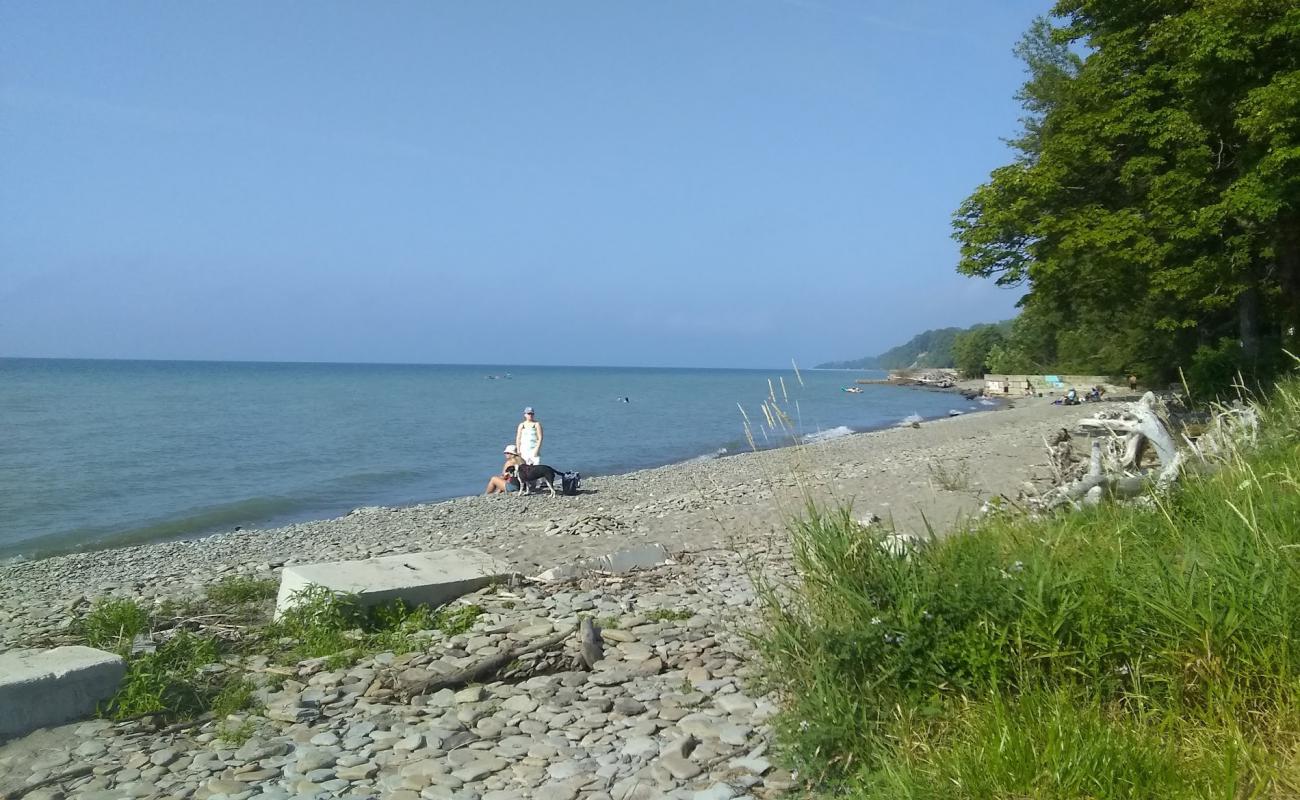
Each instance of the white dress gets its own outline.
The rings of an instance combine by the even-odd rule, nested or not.
[[[521,426],[519,441],[519,455],[527,464],[532,465],[540,464],[540,457],[541,437],[538,423],[523,422]]]

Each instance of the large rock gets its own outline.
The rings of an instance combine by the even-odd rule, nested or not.
[[[355,594],[363,605],[372,605],[400,598],[412,606],[422,604],[437,606],[479,589],[494,581],[508,579],[515,572],[508,564],[478,551],[467,549],[453,549],[351,561],[344,561],[288,566],[283,569],[276,607],[276,618],[296,603],[296,595],[309,586],[316,585],[341,593]]]
[[[25,734],[36,729],[64,723],[92,715],[99,703],[110,698],[117,690],[126,670],[125,660],[115,654],[83,646],[66,646],[47,650],[21,650],[0,654],[0,740]]]

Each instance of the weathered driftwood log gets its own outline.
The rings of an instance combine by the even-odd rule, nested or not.
[[[1257,406],[1235,400],[1232,405],[1224,408],[1213,416],[1209,429],[1194,442],[1185,438],[1195,454],[1202,461],[1224,461],[1243,448],[1252,448],[1257,445],[1260,423],[1260,414]]]
[[[1122,465],[1126,469],[1138,470],[1147,442],[1154,447],[1162,467],[1158,480],[1163,485],[1176,479],[1181,468],[1183,460],[1173,436],[1158,412],[1159,402],[1152,392],[1147,392],[1138,402],[1127,405],[1115,411],[1104,412],[1079,421],[1078,427],[1089,432],[1104,432],[1116,435],[1123,433],[1128,435]]]
[[[1,795],[2,800],[16,800],[23,797],[33,791],[62,783],[91,774],[93,767],[89,765],[83,765],[18,788],[10,790]]]
[[[443,675],[433,675],[426,679],[403,684],[397,691],[400,696],[407,698],[447,689],[459,688],[474,682],[480,682],[522,657],[529,654],[550,649],[563,643],[580,626],[576,625],[552,635],[483,659],[458,671]]]

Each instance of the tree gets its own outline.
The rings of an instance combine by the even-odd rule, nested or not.
[[[1029,288],[1022,306],[1056,322],[1051,345],[1038,348],[1112,374],[1143,365],[1144,374],[1166,378],[1206,346],[1217,353],[1225,336],[1236,341],[1235,358],[1242,368],[1259,371],[1284,344],[1294,344],[1300,320],[1300,5],[1293,0],[1060,0],[1050,20],[1037,20],[1018,48],[1030,75],[1019,96],[1026,110],[1023,134],[1012,141],[1017,158],[994,172],[959,208],[953,224],[961,249],[960,272]]]
[[[965,377],[981,377],[989,370],[990,354],[1004,343],[1003,335],[997,325],[978,325],[967,331],[958,334],[953,344],[953,353],[955,366]]]

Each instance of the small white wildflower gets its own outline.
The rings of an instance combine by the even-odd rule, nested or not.
[[[1130,673],[1130,669],[1128,665],[1121,665],[1114,670],[1117,675],[1127,675]]]
[[[799,731],[806,731],[810,728],[810,723],[806,720],[804,720],[799,723]]]
[[[1011,571],[1017,573],[1023,571],[1025,564],[1021,561],[1017,560],[1011,567]]]
[[[882,623],[881,618],[877,617],[873,617],[870,621],[870,625],[878,625]]]

